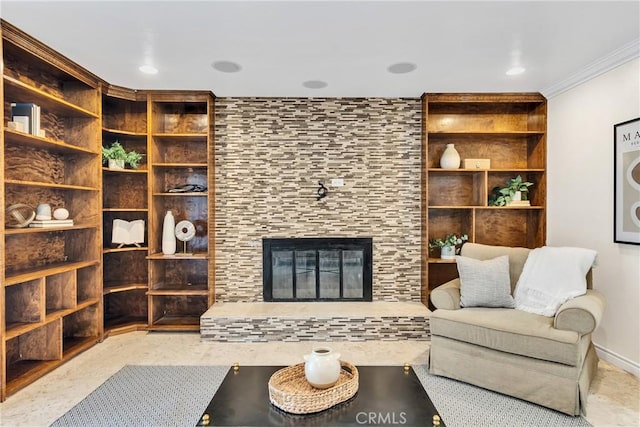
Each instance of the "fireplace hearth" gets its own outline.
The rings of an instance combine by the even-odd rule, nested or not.
[[[268,302],[282,301],[372,301],[372,238],[264,238],[263,243],[263,299]]]

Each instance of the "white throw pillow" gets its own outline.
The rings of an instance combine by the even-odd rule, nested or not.
[[[510,292],[509,259],[506,255],[487,260],[479,260],[472,258],[460,256],[456,256],[457,266],[460,278],[461,307],[495,307],[514,308],[515,304]]]

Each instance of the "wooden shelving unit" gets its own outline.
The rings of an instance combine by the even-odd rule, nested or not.
[[[521,94],[423,94],[422,229],[422,300],[427,305],[430,290],[448,280],[457,277],[456,262],[441,260],[438,253],[429,252],[428,240],[451,233],[468,234],[470,241],[492,245],[519,246],[532,248],[544,245],[546,236],[546,99],[540,94],[527,93]],[[493,188],[517,176],[534,183],[529,192],[530,207],[488,207],[488,198]],[[461,158],[485,158],[491,161],[491,169],[441,169],[438,163],[446,145],[453,143]]]
[[[214,211],[214,155],[213,146],[214,98],[210,92],[150,92],[149,119],[151,126],[151,151],[150,220],[149,288],[148,294],[150,330],[198,330],[200,317],[214,301],[214,241],[213,237]],[[177,223],[182,220],[190,220],[196,227],[196,237],[187,243],[190,256],[180,255],[182,242],[177,241],[177,255],[163,255],[161,245],[162,226],[165,214],[171,209]],[[195,184],[208,189],[202,192],[176,193],[169,190],[186,184]]]
[[[146,329],[148,316],[147,300],[148,280],[146,256],[148,255],[148,177],[149,173],[148,160],[147,98],[146,94],[120,87],[109,86],[103,90],[102,105],[103,126],[102,131],[102,144],[107,147],[117,140],[128,151],[134,150],[144,156],[138,169],[113,170],[103,167],[103,257],[104,272],[103,277],[103,295],[105,335]],[[114,218],[129,221],[142,219],[145,223],[145,242],[139,246],[120,246],[110,243]]]
[[[7,23],[1,20],[3,72],[0,93],[3,122],[0,134],[0,175],[3,187],[0,197],[3,206],[1,236],[0,335],[0,401],[100,340],[103,336],[101,286],[102,265],[100,261],[101,223],[100,216],[102,183],[100,169],[100,79]],[[17,203],[27,204],[35,208],[39,203],[49,203],[53,209],[65,207],[74,221],[75,226],[38,229],[25,228],[13,229],[5,228],[4,208]],[[12,102],[35,103],[41,107],[41,127],[46,132],[43,137],[8,129],[7,123],[12,120],[11,107]]]

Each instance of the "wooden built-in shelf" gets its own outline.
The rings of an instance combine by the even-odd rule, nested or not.
[[[208,253],[194,253],[190,255],[181,255],[177,252],[176,254],[170,255],[166,255],[162,253],[149,254],[146,258],[150,260],[204,260],[208,259]]]
[[[120,135],[134,137],[145,137],[146,139],[147,133],[145,132],[140,132],[125,130],[109,128],[104,128],[103,126],[102,130],[103,132],[108,133],[115,135]]]
[[[41,268],[35,268],[12,273],[5,276],[5,286],[9,286],[52,275],[77,270],[88,267],[99,265],[100,261],[98,260],[93,260],[91,261],[68,262],[52,264]]]
[[[167,196],[188,197],[207,197],[208,193],[208,191],[203,191],[205,192],[186,192],[182,193],[174,192],[165,192],[153,193],[153,196],[159,196],[163,197]]]
[[[15,235],[37,233],[56,232],[69,230],[73,230],[92,229],[101,227],[97,224],[74,224],[73,226],[55,227],[35,227],[13,228],[9,228],[5,229],[5,235]]]
[[[115,293],[124,292],[135,290],[147,290],[148,286],[147,282],[142,283],[138,282],[136,283],[105,283],[103,287],[103,295]]]
[[[186,296],[208,296],[208,289],[196,289],[192,290],[184,289],[155,289],[147,291],[147,295],[154,296],[181,296],[179,295]]]
[[[156,319],[147,329],[152,330],[199,330],[200,326],[200,316],[189,316],[167,315]]]
[[[208,137],[208,133],[152,133],[152,136],[158,138],[162,138],[183,139],[196,139],[200,140]]]
[[[6,323],[5,340],[9,340],[24,334],[28,332],[42,327],[68,315],[82,310],[90,306],[98,304],[99,300],[95,298],[91,298],[77,303],[76,307],[56,310],[48,310],[44,321],[40,322],[30,322]]]
[[[154,163],[153,165],[154,167],[173,168],[206,168],[209,166],[205,163]]]
[[[446,259],[429,257],[428,260],[429,263],[436,264],[455,264],[457,260],[453,259]]]
[[[149,247],[145,246],[139,246],[141,247],[133,246],[126,246],[128,247],[116,248],[103,248],[103,253],[107,254],[108,253],[126,252],[139,251],[147,251]]]
[[[111,169],[107,167],[102,167],[102,171],[106,173],[115,173],[113,174],[122,173],[147,174],[148,172],[149,171],[145,168],[131,169]]]
[[[49,138],[45,138],[21,132],[12,129],[4,128],[5,138],[5,143],[12,143],[24,146],[28,146],[40,149],[46,149],[53,152],[68,154],[86,154],[97,155],[101,153],[95,151],[69,144],[63,141],[60,141]]]
[[[6,179],[4,184],[11,185],[15,185],[31,187],[46,188],[65,190],[95,191],[99,191],[99,188],[93,187],[75,185],[63,184],[46,183],[42,182],[29,181]]]
[[[13,102],[34,103],[45,109],[50,109],[72,117],[83,117],[96,119],[100,118],[98,114],[50,94],[4,74],[3,79],[5,84],[4,91],[4,97],[6,101]]]
[[[102,211],[105,212],[148,212],[148,208],[103,208]]]
[[[422,256],[422,303],[429,304],[430,290],[458,276],[455,261],[435,258],[440,251],[429,251],[429,239],[443,238],[448,234],[468,234],[470,242],[492,245],[537,247],[545,243],[546,179],[546,99],[538,93],[435,93],[423,95],[422,197]],[[489,199],[495,187],[503,188],[509,180],[519,175],[534,184],[529,190],[528,196],[531,206],[489,206]],[[491,167],[480,169],[444,169],[439,166],[441,156],[449,144],[453,144],[461,159],[489,159]]]

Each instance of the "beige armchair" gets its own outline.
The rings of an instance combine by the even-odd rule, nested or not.
[[[587,293],[564,303],[553,318],[509,308],[460,307],[460,280],[455,279],[440,286],[432,291],[431,300],[436,309],[430,317],[432,337],[429,360],[429,373],[451,378],[522,399],[572,415],[586,414],[586,398],[591,381],[596,371],[598,359],[591,341],[591,334],[597,327],[601,319],[605,304],[603,296],[592,288],[591,270],[587,275]],[[467,243],[462,247],[461,256],[483,260],[491,259],[504,255],[509,255],[509,272],[512,295],[530,249],[504,247]]]

